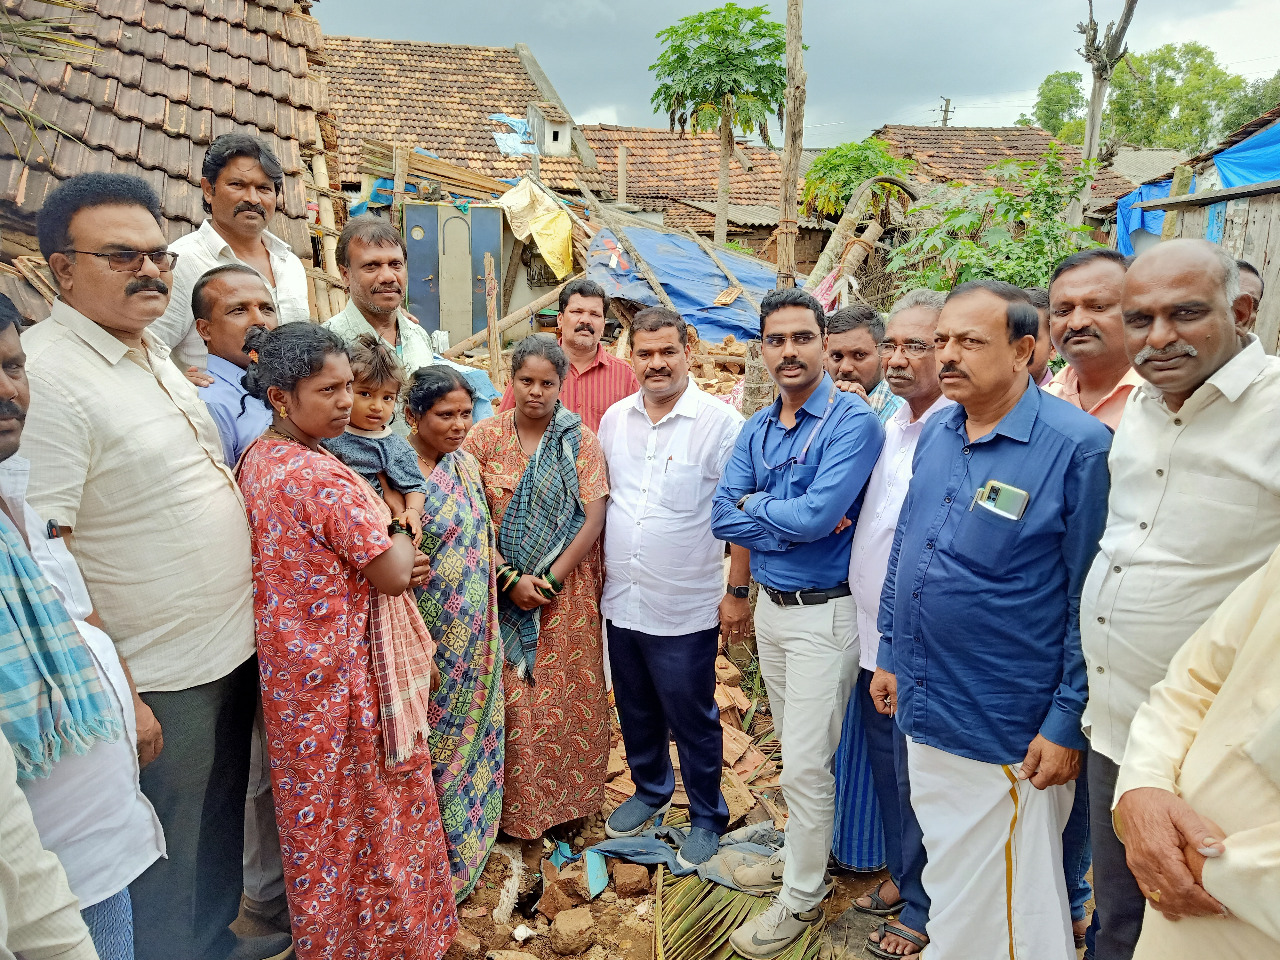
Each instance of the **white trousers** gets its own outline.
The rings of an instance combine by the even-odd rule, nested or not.
[[[762,592],[754,614],[759,663],[782,753],[781,785],[790,815],[786,826],[785,861],[781,899],[792,911],[802,912],[818,904],[825,895],[825,873],[834,833],[835,783],[832,765],[840,737],[844,714],[858,668],[859,649],[855,626],[856,610],[851,596],[816,605],[782,607],[775,604]]]
[[[975,761],[908,740],[908,763],[912,806],[921,827],[927,859],[921,880],[932,902],[927,927],[929,960],[1076,960],[1062,864],[1062,835],[1074,798],[1075,783],[1040,790],[1017,777],[1019,768]]]
[[[251,746],[249,779],[245,811],[243,865],[245,894],[249,899],[260,902],[267,902],[284,895],[285,888],[278,830],[276,821],[265,732],[260,706],[254,724]]]

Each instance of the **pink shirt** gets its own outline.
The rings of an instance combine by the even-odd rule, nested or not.
[[[1132,390],[1145,382],[1131,367],[1112,390],[1091,408],[1085,411],[1099,420],[1114,431],[1119,427],[1125,405]],[[1079,378],[1073,367],[1066,365],[1043,390],[1062,399],[1083,410],[1079,388]]]

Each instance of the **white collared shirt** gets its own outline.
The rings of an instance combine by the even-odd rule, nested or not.
[[[126,734],[115,742],[97,741],[83,756],[65,748],[47,778],[20,781],[44,847],[60,856],[70,887],[83,909],[117,894],[166,852],[163,832],[153,807],[140,790],[135,716],[132,695],[113,643],[103,632],[84,621],[93,612],[88,592],[73,558],[60,538],[48,538],[47,526],[25,500],[30,466],[23,458],[14,456],[0,464],[0,492],[14,517],[22,519],[33,559],[59,596],[78,629],[97,666],[116,716],[121,719]],[[0,522],[10,522],[0,513]]]
[[[745,420],[737,411],[702,390],[690,378],[686,389],[670,412],[655,424],[645,411],[642,391],[611,405],[601,420],[599,436],[609,468],[611,490],[604,539],[606,576],[601,604],[602,616],[620,627],[658,636],[680,636],[717,626],[719,603],[724,594],[724,545],[710,533],[712,497]]]
[[[150,332],[171,349],[175,363],[184,371],[192,364],[204,370],[208,349],[195,328],[191,302],[192,289],[200,277],[209,270],[222,264],[243,263],[234,253],[225,239],[214,229],[211,219],[206,219],[200,227],[169,244],[169,251],[179,255],[173,270],[170,299],[166,312],[149,327]],[[308,280],[303,264],[286,242],[265,230],[261,238],[268,253],[275,283],[268,277],[262,277],[276,302],[278,324],[310,319]]]
[[[194,387],[170,360],[167,348],[144,332],[142,348],[131,348],[61,300],[54,301],[50,317],[22,334],[32,398],[20,449],[31,464],[30,502],[44,520],[73,530],[70,547],[106,629],[142,692],[186,689],[224,677],[254,654],[250,539],[241,493],[223,458],[221,441],[213,420]]]
[[[1255,336],[1175,412],[1166,407],[1159,391],[1146,382],[1131,393],[1109,455],[1111,482],[1107,526],[1081,595],[1081,639],[1091,688],[1083,722],[1093,748],[1118,763],[1122,758],[1133,717],[1154,684],[1163,679],[1175,653],[1237,586],[1269,559],[1280,539],[1280,359],[1267,356]]]
[[[885,441],[879,458],[869,480],[856,526],[851,549],[849,583],[857,609],[857,626],[860,645],[860,666],[868,671],[876,669],[880,638],[877,623],[881,595],[898,520],[912,478],[914,453],[924,427],[935,414],[952,406],[955,402],[940,395],[931,406],[913,423],[911,405],[903,403],[885,423]]]

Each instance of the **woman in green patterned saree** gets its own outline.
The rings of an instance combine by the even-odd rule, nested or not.
[[[475,459],[460,448],[470,428],[474,396],[466,380],[451,367],[436,365],[418,369],[410,384],[405,410],[411,442],[428,485],[420,548],[431,560],[431,574],[419,592],[419,611],[438,644],[435,660],[443,683],[433,696],[428,715],[432,730],[429,742],[438,801],[448,844],[455,893],[459,903],[472,892],[495,841],[502,809],[504,738],[503,656],[498,623],[494,531]]]

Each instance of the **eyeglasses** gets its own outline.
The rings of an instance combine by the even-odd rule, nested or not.
[[[882,358],[886,359],[893,356],[900,348],[908,358],[923,358],[934,345],[918,340],[909,340],[899,344],[888,340],[877,343],[877,354]]]
[[[811,332],[800,332],[789,336],[781,335],[768,335],[762,338],[765,345],[775,349],[783,347],[789,341],[798,347],[805,347],[813,344],[819,339],[819,335]]]
[[[68,249],[59,252],[66,254],[73,253],[87,255],[106,260],[110,269],[117,272],[135,273],[142,268],[144,259],[148,259],[162,272],[170,272],[180,255],[166,250],[141,251],[126,249],[108,252],[96,252]]]

